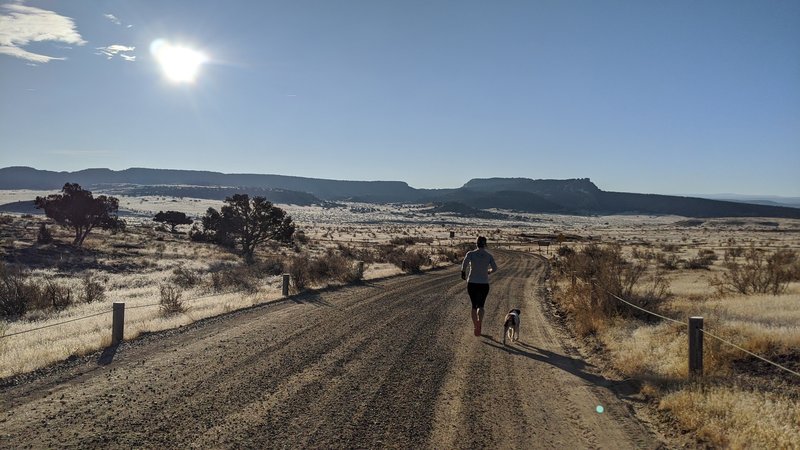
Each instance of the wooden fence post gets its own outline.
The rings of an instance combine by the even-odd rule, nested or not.
[[[114,302],[113,305],[112,330],[112,336],[111,345],[117,345],[123,341],[124,335],[124,317],[125,303]]]
[[[289,290],[290,274],[283,274],[282,277],[282,296],[286,297],[287,296],[289,295]]]
[[[701,330],[703,329],[703,317],[689,317],[689,374],[690,378],[695,377],[702,377],[703,373],[703,334]]]

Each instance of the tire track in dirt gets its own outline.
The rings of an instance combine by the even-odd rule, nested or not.
[[[215,448],[359,448],[590,447],[618,448],[655,446],[647,431],[624,411],[602,416],[592,411],[600,396],[615,411],[601,377],[592,374],[582,361],[567,356],[553,328],[543,319],[539,291],[544,263],[525,254],[497,251],[500,270],[494,277],[482,337],[473,337],[466,289],[455,268],[300,296],[294,300],[237,314],[123,349],[107,367],[92,363],[0,391],[0,447],[116,448],[121,447],[153,448],[174,447]],[[514,305],[523,309],[522,342],[506,348],[501,344],[502,316]]]

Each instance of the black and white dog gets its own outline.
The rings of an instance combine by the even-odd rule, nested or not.
[[[503,344],[506,345],[506,340],[507,338],[513,342],[515,342],[519,339],[520,315],[521,311],[518,309],[513,309],[505,316],[504,323]]]

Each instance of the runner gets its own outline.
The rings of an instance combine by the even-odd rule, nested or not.
[[[489,274],[493,273],[497,271],[497,267],[493,257],[486,249],[487,239],[483,236],[479,236],[476,242],[477,248],[471,251],[466,254],[462,264],[461,278],[468,281],[467,289],[472,305],[471,315],[474,326],[474,336],[480,336],[484,313],[484,306],[489,290]],[[469,265],[469,274],[466,272]]]

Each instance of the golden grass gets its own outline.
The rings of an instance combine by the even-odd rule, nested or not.
[[[641,326],[630,322],[616,321],[612,325],[605,328],[598,335],[612,359],[614,366],[627,376],[647,380],[673,380],[684,379],[688,372],[687,360],[688,356],[687,341],[685,328],[673,323],[662,323],[657,325]]]
[[[797,402],[800,394],[792,382],[773,386],[766,375],[752,376],[745,372],[747,365],[733,365],[736,360],[753,360],[747,354],[707,336],[704,340],[704,391],[688,381],[688,340],[687,327],[668,322],[652,324],[615,318],[590,327],[603,345],[615,369],[627,376],[645,381],[642,393],[660,400],[660,408],[669,412],[686,432],[692,433],[708,446],[726,448],[800,448],[800,407]],[[672,225],[644,222],[636,228],[616,221],[602,232],[592,231],[602,236],[602,241],[620,244],[625,255],[630,258],[635,244],[640,255],[647,251],[673,253],[685,261],[696,256],[701,249],[713,249],[720,258],[706,270],[679,269],[665,272],[670,284],[671,297],[660,305],[649,305],[666,315],[682,321],[697,315],[704,317],[706,329],[754,353],[774,360],[780,355],[797,355],[800,348],[800,282],[790,283],[785,293],[780,295],[720,295],[709,281],[726,270],[722,260],[725,250],[733,245],[746,247],[752,244],[769,251],[781,248],[800,248],[800,232],[761,233],[757,219],[743,219],[744,225],[730,225],[721,220],[707,221],[708,230],[679,228]],[[781,220],[781,228],[800,229],[800,221]],[[573,322],[578,333],[585,327],[587,318]],[[561,299],[562,307],[574,308],[578,301]],[[732,380],[750,380],[747,388],[732,384]],[[562,281],[556,295],[565,293]],[[675,246],[667,251],[665,245]],[[650,261],[652,271],[656,262]]]
[[[660,402],[660,409],[667,410],[673,415],[684,430],[694,432],[699,438],[709,441],[716,446],[735,449],[800,449],[800,404],[774,393],[752,391],[734,387],[710,387],[703,390],[697,386],[666,394]]]
[[[2,339],[2,350],[0,354],[0,378],[31,371],[65,359],[73,355],[80,356],[88,354],[108,346],[111,340],[111,300],[104,302],[77,305],[59,314],[46,319],[32,322],[19,321],[6,324],[6,334],[22,332],[95,314],[101,315],[8,337]],[[256,294],[225,293],[201,296],[197,291],[194,296],[184,295],[187,312],[166,317],[161,314],[158,295],[134,295],[126,299],[125,326],[124,338],[130,341],[145,332],[159,331],[189,324],[194,321],[281,298],[278,284],[267,284]]]

